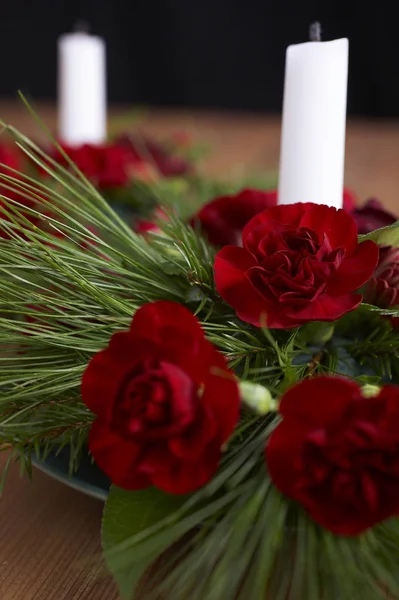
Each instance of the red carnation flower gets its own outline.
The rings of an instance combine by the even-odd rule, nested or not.
[[[14,147],[6,145],[0,144],[0,174],[19,179],[20,177],[19,173],[22,168],[21,154]],[[15,199],[22,203],[31,206],[33,203],[19,194],[17,190],[10,191],[5,185],[11,185],[13,183],[7,184],[0,182],[0,194],[10,199]],[[18,171],[18,173],[13,172],[13,170]],[[1,207],[1,200],[0,205]]]
[[[350,214],[352,214],[356,207],[357,202],[357,198],[354,192],[348,188],[344,188],[343,195],[343,209]]]
[[[15,147],[4,145],[0,145],[0,173],[19,179],[22,168],[21,154]],[[24,197],[24,195],[19,193],[17,189],[13,190],[9,190],[6,185],[0,183],[0,194],[5,196],[5,198],[17,201],[28,208],[33,208],[35,204],[34,200]],[[6,221],[11,221],[5,211],[7,210],[6,204],[0,198],[0,217]],[[38,226],[39,219],[34,216],[27,211],[26,212],[22,210],[23,216],[31,222],[34,226]],[[8,239],[10,236],[6,230],[0,229],[0,238]],[[16,233],[20,238],[24,238],[24,234]],[[12,170],[18,171],[18,173],[13,172]],[[12,186],[12,183],[8,184]]]
[[[397,217],[391,213],[385,210],[381,202],[374,198],[370,199],[361,206],[357,207],[358,201],[355,194],[347,188],[344,189],[343,204],[343,209],[353,217],[357,225],[359,234],[366,234],[382,227],[388,226],[396,221]]]
[[[277,205],[277,190],[271,190],[265,191],[248,188],[234,195],[218,197],[204,205],[198,213],[192,219],[190,224],[194,227],[198,226],[206,235],[209,241],[216,246],[225,246],[229,244],[236,246],[241,246],[242,231],[247,223],[256,215],[266,209]],[[355,197],[349,190],[344,189],[344,209],[351,214],[355,207]]]
[[[145,305],[136,312],[129,331],[114,334],[107,348],[93,357],[83,375],[82,393],[85,403],[97,416],[89,435],[89,447],[96,462],[115,484],[126,489],[139,489],[154,485],[166,492],[175,494],[188,493],[205,484],[216,472],[223,444],[228,440],[238,420],[239,414],[239,398],[238,387],[233,375],[227,368],[225,359],[206,339],[197,319],[185,308],[176,303],[160,301]]]
[[[242,232],[246,224],[257,214],[266,209],[277,205],[277,190],[264,191],[255,189],[245,189],[235,195],[222,196],[214,199],[202,207],[198,213],[193,217],[191,223],[193,227],[199,226],[201,231],[205,233],[209,241],[216,246],[233,245],[241,245]],[[351,214],[355,207],[355,197],[350,191],[345,189],[343,199],[344,209]]]
[[[216,288],[224,300],[236,310],[238,317],[259,327],[265,317],[270,328],[291,328],[310,321],[333,321],[360,305],[362,295],[352,293],[365,283],[371,276],[378,260],[378,247],[371,240],[358,244],[356,226],[352,218],[342,210],[309,203],[277,206],[258,214],[245,227],[243,233],[243,248],[227,245],[217,253],[214,267]]]
[[[104,190],[126,186],[132,178],[133,174],[135,170],[141,170],[144,162],[126,148],[118,144],[99,145],[86,144],[74,147],[63,145],[62,149],[85,176],[97,186],[100,190]],[[69,167],[69,163],[60,151],[56,150],[53,154],[52,158],[65,167]]]
[[[399,387],[385,386],[375,397],[364,397],[359,384],[342,378],[324,376],[302,381],[289,390],[283,397],[280,404],[280,411],[283,419],[272,434],[265,450],[266,462],[272,481],[283,494],[300,502],[315,522],[338,535],[356,535],[384,520],[399,513]]]
[[[16,171],[21,171],[21,156],[17,149],[11,146],[0,144],[0,172],[10,176],[14,177],[18,176],[9,169],[13,169]]]
[[[369,281],[364,292],[364,298],[365,302],[372,304],[381,308],[388,308],[399,305],[399,248],[388,246],[379,246],[379,261],[372,278]],[[399,328],[399,317],[393,317],[389,319],[394,329]]]
[[[355,208],[352,214],[357,225],[359,234],[366,234],[377,229],[393,224],[397,219],[393,214],[385,210],[380,202],[376,199],[369,199],[361,208]]]
[[[89,179],[101,190],[106,190],[126,186],[133,178],[149,180],[156,178],[159,172],[164,176],[174,176],[186,173],[188,169],[187,163],[180,158],[169,154],[155,143],[144,139],[140,145],[134,143],[130,137],[125,136],[111,144],[98,145],[86,144],[79,146],[71,146],[63,145],[62,149],[85,176]],[[59,150],[55,150],[51,157],[66,168],[70,164]]]
[[[204,232],[211,243],[218,246],[223,246],[228,244],[237,245],[241,245],[242,230],[251,218],[266,209],[276,205],[277,201],[277,191],[264,191],[253,189],[244,189],[239,194],[218,197],[213,200],[202,207],[198,213],[193,217],[192,222],[193,227],[199,225],[200,229]]]
[[[379,246],[379,258],[377,266],[372,277],[368,283],[364,293],[364,297],[365,301],[381,308],[388,308],[392,306],[399,305],[399,249],[391,246]]]

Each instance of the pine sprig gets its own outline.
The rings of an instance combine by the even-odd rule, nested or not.
[[[399,337],[388,318],[369,311],[367,307],[361,306],[358,310],[342,319],[338,326],[338,332],[342,335],[341,344],[360,366],[368,368],[381,377],[392,379],[399,374]]]
[[[398,556],[397,547],[393,547],[392,541],[399,532],[397,523],[391,521],[380,525],[358,538],[342,538],[334,536],[313,523],[298,505],[283,498],[271,483],[265,468],[263,455],[265,442],[276,424],[276,419],[268,423],[261,424],[226,456],[217,475],[210,483],[192,496],[169,516],[152,526],[111,546],[106,546],[107,562],[118,581],[141,582],[132,597],[133,587],[126,589],[126,598],[144,597],[153,600],[160,597],[173,598],[244,600],[263,600],[268,597],[278,600],[289,597],[295,600],[334,600],[385,599],[387,590],[394,598],[399,596],[399,575],[395,566]],[[146,563],[156,561],[143,578]]]
[[[69,444],[76,448],[72,453],[76,458],[73,466],[77,467],[79,451],[84,445],[92,416],[82,403],[79,392],[82,373],[93,354],[106,346],[113,332],[127,328],[136,309],[146,301],[169,299],[185,304],[198,316],[211,341],[225,352],[232,366],[246,375],[251,369],[272,363],[275,353],[254,329],[241,323],[216,294],[213,278],[214,249],[203,238],[183,221],[177,203],[169,214],[169,222],[164,225],[164,235],[147,240],[137,235],[114,211],[88,180],[71,164],[64,168],[46,155],[42,149],[11,126],[6,128],[26,156],[47,177],[39,181],[33,176],[10,169],[1,174],[3,217],[0,222],[0,282],[0,444],[10,444],[23,454],[26,467],[30,469],[30,455],[42,448],[45,454],[61,445]],[[153,191],[158,201],[167,211],[171,197],[157,184]]]
[[[360,365],[376,361],[381,373],[390,376],[397,367],[398,342],[387,321],[366,306],[338,322],[335,336],[313,344],[298,332],[272,332],[243,323],[216,293],[213,274],[214,250],[200,234],[187,225],[183,189],[181,207],[175,201],[176,191],[158,184],[151,192],[169,216],[161,235],[150,235],[148,240],[135,234],[91,184],[71,163],[67,170],[48,158],[42,150],[12,127],[7,129],[30,160],[49,176],[46,182],[15,172],[0,175],[5,216],[0,221],[0,311],[0,450],[13,448],[9,461],[19,458],[22,468],[30,473],[32,452],[44,460],[50,452],[69,447],[71,472],[77,468],[82,452],[87,452],[86,441],[93,416],[80,399],[81,377],[92,355],[106,346],[113,333],[127,328],[136,309],[150,300],[169,299],[185,305],[198,317],[209,340],[223,352],[239,378],[264,385],[276,399],[296,381],[312,375],[339,372],[344,361]],[[299,506],[282,497],[272,483],[265,467],[264,448],[280,417],[273,413],[261,418],[246,411],[225,452],[219,471],[202,489],[176,505],[174,512],[132,535],[126,535],[106,546],[106,559],[128,597],[141,579],[140,593],[150,600],[158,597],[223,600],[287,600],[373,600],[385,597],[385,587],[393,597],[399,597],[398,548],[399,525],[396,521],[384,523],[356,539],[341,539],[317,527]]]

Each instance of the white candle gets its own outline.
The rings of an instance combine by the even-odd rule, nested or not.
[[[330,42],[314,41],[288,47],[286,55],[286,63],[281,146],[278,203],[283,204],[302,202],[310,202],[342,208],[343,200],[346,112],[348,67],[348,39],[340,39]]]
[[[75,33],[61,36],[58,45],[58,131],[60,140],[69,145],[79,145],[85,143],[100,144],[106,140],[106,73],[105,44],[102,38],[82,32]]]

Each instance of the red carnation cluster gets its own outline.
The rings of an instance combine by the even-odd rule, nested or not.
[[[251,218],[266,209],[277,205],[277,191],[264,191],[253,189],[244,189],[239,194],[218,197],[202,207],[200,211],[192,218],[192,227],[199,227],[206,235],[209,241],[216,246],[223,246],[228,244],[235,245],[241,245],[242,231]]]
[[[243,247],[225,246],[217,254],[214,267],[216,288],[224,300],[235,309],[239,318],[257,326],[265,324],[272,328],[292,328],[311,321],[333,321],[360,305],[363,296],[354,292],[370,279],[378,260],[378,247],[371,240],[358,244],[356,226],[353,219],[344,211],[321,205],[307,204],[278,205],[256,215],[245,227],[242,235]]]
[[[227,368],[225,359],[206,339],[197,319],[185,308],[175,303],[160,301],[143,306],[135,315],[129,331],[114,334],[107,348],[94,356],[83,375],[82,392],[84,401],[97,417],[90,432],[89,447],[96,462],[115,484],[126,489],[139,489],[154,485],[166,492],[180,494],[191,492],[206,483],[216,471],[221,455],[221,450],[237,424],[239,415],[239,397],[237,381]]]
[[[189,167],[187,162],[179,157],[168,154],[161,146],[143,138],[136,142],[133,137],[123,136],[114,142],[100,145],[88,144],[77,146],[62,145],[62,150],[78,168],[99,190],[104,191],[127,186],[133,179],[150,180],[156,178],[159,174],[166,177],[179,175],[187,172]],[[61,151],[57,149],[50,156],[64,167],[69,167],[69,162]]]
[[[126,186],[131,179],[134,172],[143,170],[143,161],[140,160],[126,148],[118,144],[109,144],[99,145],[85,144],[77,147],[63,145],[62,149],[69,158],[86,177],[97,187],[101,190],[104,190]],[[57,148],[51,157],[64,167],[68,167],[69,163],[65,156]]]
[[[89,436],[89,447],[97,463],[115,484],[126,489],[139,489],[154,485],[168,493],[181,494],[192,492],[206,483],[216,472],[223,447],[231,435],[239,420],[239,386],[221,354],[205,339],[203,331],[194,316],[182,306],[169,302],[160,301],[144,305],[136,314],[128,331],[115,334],[107,347],[92,358],[83,376],[82,391],[84,401],[96,416]],[[348,536],[357,535],[385,519],[399,514],[399,388],[392,385],[365,391],[358,383],[339,377],[322,376],[302,381],[283,394],[279,408],[282,418],[265,446],[265,460],[272,481],[283,494],[302,504],[314,521],[335,534]]]
[[[277,190],[264,191],[250,188],[246,188],[237,194],[218,197],[203,206],[200,210],[192,219],[191,223],[193,227],[199,227],[211,243],[216,246],[233,245],[242,245],[242,233],[245,226],[254,216],[268,208],[277,206]],[[344,210],[349,213],[353,212],[355,205],[354,197],[348,190],[344,190]]]
[[[246,188],[236,194],[217,197],[206,204],[193,216],[190,222],[193,228],[198,229],[206,236],[210,243],[216,246],[233,245],[242,245],[242,232],[247,223],[256,215],[266,209],[277,205],[277,190],[264,191],[250,188]],[[355,206],[354,196],[348,190],[344,190],[344,210],[349,213],[353,213]],[[157,216],[155,213],[153,219],[139,224],[137,231],[142,233],[158,229],[154,222]]]
[[[232,245],[242,245],[242,232],[247,223],[259,212],[277,205],[277,190],[265,191],[253,189],[245,189],[235,195],[217,197],[206,204],[200,210],[192,219],[191,223],[193,227],[199,227],[211,243],[217,246]],[[355,195],[346,188],[343,195],[343,209],[354,218],[359,234],[365,234],[384,226],[392,224],[396,220],[395,216],[384,210],[382,204],[376,199],[369,200],[361,207],[357,208]]]
[[[18,178],[18,174],[13,172],[12,170],[17,171],[21,171],[21,157],[19,153],[16,148],[4,144],[0,144],[0,173],[5,174],[9,176]],[[8,190],[4,186],[0,186],[1,193],[5,195],[9,194]]]
[[[0,147],[0,173],[18,179],[20,178],[19,172],[22,170],[22,164],[21,155],[15,147],[1,144]],[[5,184],[0,184],[0,194],[9,199],[17,201],[28,208],[33,208],[35,204],[33,200],[26,198],[16,190],[9,190]],[[0,217],[6,221],[10,221],[9,217],[6,213],[7,210],[6,203],[0,199]],[[35,218],[31,213],[22,211],[23,216],[34,225],[39,226],[39,219]],[[6,230],[0,229],[0,238],[8,238],[9,234]],[[15,234],[20,236],[22,234]],[[18,173],[12,171],[14,170]]]
[[[338,535],[356,535],[392,516],[399,516],[399,387],[387,385],[373,396],[363,395],[361,387],[356,383],[346,379],[328,376],[304,380],[286,392],[280,403],[280,412],[283,419],[272,434],[265,451],[266,460],[269,473],[276,487],[285,495],[301,503],[315,522]]]
[[[0,145],[0,172],[11,176],[18,179],[20,177],[19,173],[23,167],[21,154],[17,150],[10,146]],[[33,226],[53,235],[55,238],[65,238],[64,234],[55,228],[51,227],[51,219],[59,220],[48,210],[44,211],[41,207],[42,217],[36,216],[20,207],[19,209],[24,218],[28,220]],[[29,209],[35,209],[37,205],[34,199],[25,197],[23,193],[19,193],[16,189],[11,191],[0,184],[0,194],[23,205]],[[5,203],[0,200],[0,217],[7,221],[11,221],[5,211],[6,207]],[[8,239],[9,235],[6,230],[0,229],[0,237]],[[86,248],[90,247],[88,243],[83,242],[81,247]],[[26,237],[21,233],[13,232],[20,237]],[[89,226],[89,230],[95,233],[93,228]],[[15,174],[11,169],[19,172]]]

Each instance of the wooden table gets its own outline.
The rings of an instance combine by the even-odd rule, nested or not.
[[[0,502],[0,600],[117,600],[118,594],[112,581],[99,570],[101,503],[74,491],[34,470],[33,482],[20,478],[16,466],[9,475],[3,497]],[[146,115],[142,124],[144,130],[161,136],[173,132],[187,130],[198,140],[208,142],[213,148],[213,154],[204,162],[203,169],[208,174],[226,176],[277,169],[279,152],[279,123],[277,119],[251,116],[157,111]],[[346,184],[357,191],[361,201],[371,196],[378,196],[388,208],[399,214],[399,123],[354,122],[349,124],[346,163]],[[25,110],[16,106],[0,104],[0,117],[32,136],[40,135]],[[54,110],[41,106],[38,111],[50,128],[54,128]],[[5,456],[0,455],[0,470],[5,462]]]

